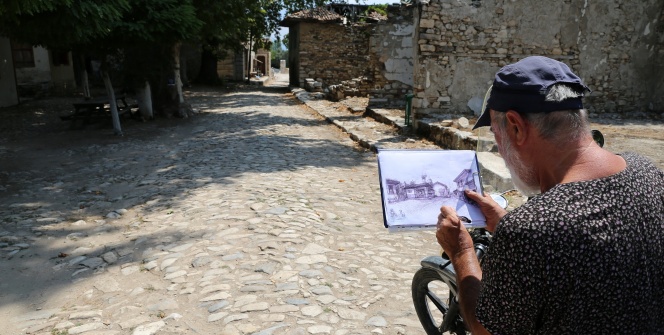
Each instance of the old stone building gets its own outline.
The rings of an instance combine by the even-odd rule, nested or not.
[[[612,0],[597,1],[567,0],[557,2],[492,0],[418,0],[410,4],[389,6],[387,18],[352,22],[346,14],[349,5],[322,8],[291,14],[281,24],[290,28],[291,85],[302,87],[308,77],[315,80],[335,98],[351,95],[370,95],[372,106],[404,106],[403,94],[410,92],[416,94],[413,101],[414,117],[440,118],[452,115],[468,115],[478,111],[483,97],[499,67],[531,55],[544,55],[567,63],[594,90],[586,99],[586,105],[592,115],[600,114],[604,117],[660,117],[664,109],[664,35],[664,2],[657,0],[630,1]]]
[[[236,52],[234,53],[230,53],[217,61],[217,73],[220,79],[225,80],[238,81],[242,81],[245,76],[246,68],[245,61],[246,57],[243,52]]]
[[[356,77],[369,75],[367,64],[368,58],[368,26],[364,24],[352,26],[344,25],[344,17],[323,7],[293,13],[280,23],[284,26],[289,27],[289,47],[290,81],[291,85],[303,87],[306,78],[313,78],[324,82],[325,86],[339,83],[344,80],[349,80]]]
[[[289,28],[289,47],[290,85],[304,87],[308,78],[314,79],[330,92],[333,98],[342,98],[346,96],[371,96],[373,105],[404,105],[403,95],[412,90],[413,80],[413,12],[410,8],[398,6],[388,6],[388,15],[384,16],[373,12],[366,12],[369,6],[357,5],[333,5],[291,14],[281,24]]]
[[[217,73],[220,79],[235,81],[241,81],[245,79],[247,75],[248,66],[247,63],[248,50],[246,46],[243,50],[235,52],[230,52],[224,57],[219,59],[217,63]],[[251,51],[251,67],[248,72],[253,75],[268,76],[268,77],[272,76],[272,72],[270,64],[271,57],[271,53],[269,49],[258,48],[257,51]],[[269,43],[269,41],[264,42]]]

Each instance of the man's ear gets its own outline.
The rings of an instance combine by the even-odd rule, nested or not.
[[[522,115],[517,112],[513,110],[508,110],[506,114],[506,123],[507,133],[513,143],[517,145],[522,145],[526,140],[528,136],[528,132],[527,121]]]

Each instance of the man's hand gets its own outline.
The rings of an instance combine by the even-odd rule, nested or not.
[[[507,214],[507,211],[500,206],[489,194],[485,193],[482,196],[478,193],[471,190],[464,190],[467,197],[473,200],[478,204],[481,211],[485,215],[487,225],[486,229],[491,232],[494,232],[498,223],[503,216]]]
[[[467,326],[473,334],[489,334],[487,330],[480,324],[475,315],[475,310],[481,285],[482,273],[474,248],[472,239],[453,208],[446,206],[442,206],[438,219],[436,237],[439,243],[443,248],[449,257],[456,272],[458,289],[459,295],[460,311]]]
[[[473,242],[470,235],[457,215],[454,209],[448,206],[443,206],[438,217],[436,237],[439,243],[448,256],[452,259],[457,255],[467,250],[474,252]]]

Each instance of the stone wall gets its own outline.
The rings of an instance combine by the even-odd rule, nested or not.
[[[444,115],[472,114],[470,106],[478,107],[498,68],[530,55],[545,55],[567,63],[594,91],[585,101],[591,115],[640,117],[645,115],[656,116],[664,111],[664,85],[661,79],[664,74],[664,11],[664,4],[661,0],[625,1],[612,0],[599,2],[579,0],[569,0],[550,2],[534,0],[515,1],[503,0],[490,1],[472,0],[431,0],[416,7],[416,43],[414,80],[415,98],[412,103],[417,117]]]
[[[345,25],[334,23],[300,22],[297,30],[299,43],[299,59],[297,63],[299,75],[299,87],[304,87],[305,79],[310,78],[323,83],[324,87],[362,76],[373,77],[373,71],[368,64],[369,54],[369,37],[371,33],[372,26],[366,23],[362,24]]]
[[[225,80],[237,81],[241,81],[244,79],[246,70],[245,67],[244,56],[243,52],[236,52],[234,53],[230,52],[224,58],[217,60],[217,73],[220,79]]]
[[[374,70],[373,87],[369,92],[371,97],[369,105],[373,107],[405,107],[405,94],[413,91],[413,76],[414,66],[413,62],[414,50],[414,6],[389,6],[387,10],[388,14],[387,21],[381,21],[375,25],[370,41],[370,55],[371,65]]]
[[[354,23],[345,25],[338,23],[301,22],[290,28],[291,44],[291,73],[297,69],[297,74],[291,74],[291,82],[296,78],[298,87],[305,87],[306,79],[313,79],[329,92],[332,99],[339,99],[348,96],[371,96],[370,105],[374,107],[405,107],[404,94],[412,92],[413,78],[413,37],[414,31],[413,6],[388,6],[388,21]],[[299,41],[294,46],[293,40]]]
[[[15,105],[19,103],[14,69],[10,66],[0,66],[0,107],[6,107]],[[4,37],[0,37],[0,64],[13,64],[13,59],[11,45],[9,39]]]

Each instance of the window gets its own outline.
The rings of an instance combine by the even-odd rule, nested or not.
[[[53,50],[52,53],[52,61],[54,66],[68,66],[69,64],[69,53],[68,51],[58,50]]]
[[[12,52],[15,68],[26,68],[35,66],[34,61],[33,47],[31,45],[22,43],[12,43]]]

